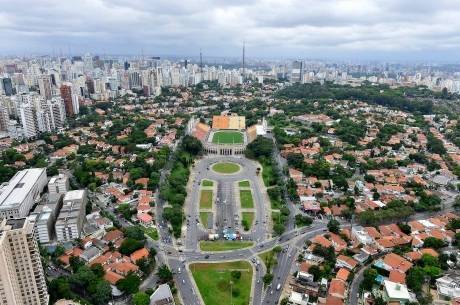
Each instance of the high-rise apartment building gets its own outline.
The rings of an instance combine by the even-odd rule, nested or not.
[[[65,194],[69,189],[70,188],[69,179],[66,175],[61,174],[53,177],[49,180],[48,185],[48,191],[50,195],[57,194]]]
[[[40,94],[43,97],[47,100],[51,99],[52,95],[51,86],[51,81],[49,76],[45,75],[38,77],[38,83]]]
[[[20,105],[19,110],[21,122],[23,129],[23,133],[25,138],[33,138],[37,136],[39,131],[37,121],[36,109],[35,108],[31,103],[24,103]]]
[[[11,78],[5,78],[1,79],[1,86],[3,90],[3,93],[7,96],[12,96],[13,94],[13,87]]]
[[[60,90],[61,98],[63,99],[67,116],[74,116],[75,113],[74,110],[72,98],[72,84],[70,83],[65,83],[61,85]]]
[[[51,125],[52,130],[56,130],[62,128],[64,125],[66,117],[66,112],[64,103],[62,99],[58,97],[55,97],[50,100],[47,101],[47,112],[49,113]]]
[[[6,131],[8,130],[9,116],[8,109],[6,105],[0,99],[0,131]]]
[[[83,229],[83,224],[85,216],[85,209],[87,201],[87,194],[85,190],[74,190],[66,193],[63,200],[63,204],[58,217],[55,224],[56,237],[59,242],[71,241],[77,238],[81,238],[81,233]]]
[[[4,219],[0,224],[0,263],[1,267],[0,278],[0,304],[7,305],[47,305],[49,301],[49,296],[47,290],[43,267],[42,267],[38,245],[34,237],[34,230],[33,225],[25,218],[17,218],[15,219]]]

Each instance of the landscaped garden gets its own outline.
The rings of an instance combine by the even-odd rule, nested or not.
[[[212,203],[213,191],[209,190],[201,190],[200,199],[200,209],[211,209],[212,207]]]

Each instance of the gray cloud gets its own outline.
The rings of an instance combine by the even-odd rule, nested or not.
[[[153,0],[90,0],[68,1],[42,0],[0,0],[1,5],[0,18],[0,53],[9,54],[51,53],[60,49],[66,52],[70,47],[73,52],[85,52],[119,54],[139,54],[142,50],[148,54],[195,55],[201,47],[206,55],[239,56],[242,42],[247,41],[249,56],[260,57],[359,57],[418,58],[456,60],[453,55],[460,46],[460,2],[456,0],[301,0]]]

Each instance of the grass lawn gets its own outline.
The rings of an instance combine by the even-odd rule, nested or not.
[[[210,214],[213,214],[210,212],[200,212],[200,220],[202,224],[205,228],[208,228],[208,221]]]
[[[209,180],[202,180],[202,186],[205,187],[212,187],[213,185],[213,181]]]
[[[252,194],[250,190],[240,190],[240,196],[241,208],[254,208],[254,204]]]
[[[154,240],[158,240],[159,239],[159,235],[157,229],[152,227],[150,228],[148,228],[144,229],[144,233]]]
[[[273,173],[273,169],[271,165],[266,163],[264,164],[262,164],[263,169],[262,172],[262,178],[264,182],[264,185],[267,187],[271,186],[273,183],[272,179]]]
[[[240,166],[238,164],[230,162],[220,162],[222,163],[217,163],[212,166],[212,169],[216,172],[226,174],[232,174],[237,172],[240,170]]]
[[[212,207],[212,203],[213,191],[209,190],[202,190],[200,196],[200,208],[209,209],[213,208]]]
[[[205,305],[225,305],[229,304],[238,305],[245,305],[250,304],[251,285],[253,269],[249,263],[245,261],[234,261],[236,262],[216,263],[199,263],[191,264],[190,267],[195,282],[204,301]],[[237,279],[232,278],[231,271],[241,271],[241,277]]]
[[[250,230],[253,224],[254,216],[254,212],[242,212],[242,223],[245,230],[248,231]]]
[[[246,248],[253,246],[254,243],[251,241],[200,241],[199,246],[200,244],[200,249],[203,251],[212,251],[216,252],[225,251],[235,250],[239,249]]]
[[[239,187],[250,187],[250,182],[247,180],[243,180],[245,181],[240,181],[239,183]]]
[[[213,137],[212,142],[218,144],[242,144],[243,142],[243,135],[241,132],[235,131],[219,131],[214,133]]]

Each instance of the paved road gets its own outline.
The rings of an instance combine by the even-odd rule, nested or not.
[[[261,178],[256,175],[258,165],[257,163],[243,157],[227,156],[208,156],[196,161],[195,165],[192,169],[191,178],[188,186],[189,194],[185,202],[186,210],[186,227],[184,231],[185,235],[185,251],[192,251],[197,249],[199,240],[206,239],[209,232],[199,223],[199,208],[200,182],[204,179],[208,179],[213,180],[217,187],[216,212],[213,216],[214,224],[214,232],[221,235],[224,228],[233,228],[240,231],[245,239],[253,240],[257,242],[264,241],[268,236],[269,214],[267,210],[267,202],[268,198],[262,184]],[[251,185],[256,213],[255,220],[252,230],[247,233],[242,232],[241,227],[241,221],[239,218],[239,212],[236,208],[237,204],[235,196],[238,187],[237,182],[243,180],[249,180]],[[217,173],[212,170],[212,165],[217,162],[226,161],[237,163],[241,166],[241,170],[235,174],[225,175]]]
[[[297,256],[298,249],[302,247],[306,240],[326,230],[326,225],[322,223],[316,223],[310,227],[288,231],[279,237],[266,240],[250,248],[226,252],[214,253],[202,253],[198,251],[188,251],[180,252],[172,248],[167,250],[171,253],[168,257],[168,262],[171,269],[175,272],[174,277],[182,297],[185,305],[192,304],[201,304],[200,297],[189,272],[185,272],[187,265],[196,262],[214,262],[238,260],[249,260],[259,254],[268,250],[277,245],[284,247],[289,245],[289,251],[285,253],[280,253],[277,264],[273,271],[275,277],[273,282],[274,288],[264,290],[262,278],[265,273],[263,269],[259,267],[255,275],[255,288],[253,291],[253,304],[257,305],[264,304],[277,304],[282,290],[275,290],[278,283],[283,287],[290,273],[293,263]],[[181,268],[181,274],[178,273],[178,268]]]

